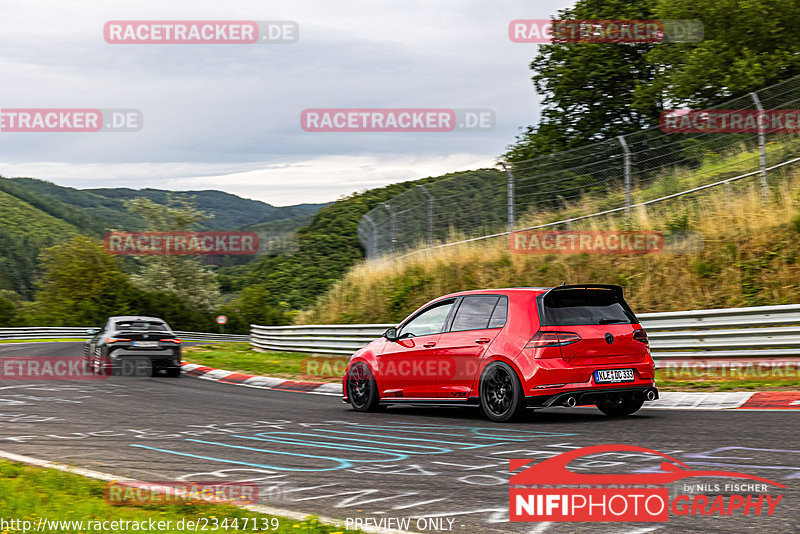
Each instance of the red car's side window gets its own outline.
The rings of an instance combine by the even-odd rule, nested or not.
[[[416,337],[439,333],[443,331],[446,320],[454,303],[452,299],[451,300],[436,304],[424,311],[402,326],[398,334],[401,337]]]

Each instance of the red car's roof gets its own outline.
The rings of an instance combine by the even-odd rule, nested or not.
[[[454,297],[458,296],[482,294],[503,294],[507,295],[516,294],[532,294],[537,295],[545,292],[551,289],[550,287],[517,287],[513,288],[486,289],[462,291],[444,295],[440,298]]]

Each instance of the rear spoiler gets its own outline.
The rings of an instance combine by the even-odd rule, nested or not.
[[[554,287],[541,294],[539,298],[544,299],[549,294],[554,291],[576,289],[602,289],[613,290],[621,299],[623,296],[623,289],[620,285],[600,284],[575,284],[571,285],[563,285]]]
[[[118,330],[114,332],[121,334],[161,334],[176,335],[175,333],[170,331],[164,330],[126,330]]]

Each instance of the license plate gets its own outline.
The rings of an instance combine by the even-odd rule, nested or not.
[[[635,380],[634,371],[633,369],[613,369],[611,370],[596,370],[594,374],[596,383],[607,383],[630,382]]]
[[[156,341],[135,341],[131,344],[135,347],[140,347],[144,348],[151,347],[158,347],[160,342]]]

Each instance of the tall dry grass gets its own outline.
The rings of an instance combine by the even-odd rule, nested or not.
[[[629,221],[623,214],[574,222],[571,229],[639,229],[660,231],[669,236],[687,233],[701,236],[701,250],[640,255],[607,254],[553,255],[528,255],[511,253],[505,237],[453,246],[418,251],[404,257],[393,257],[358,264],[311,308],[298,315],[298,323],[355,323],[396,322],[430,299],[450,292],[487,287],[550,286],[566,283],[588,282],[621,284],[625,289],[628,301],[637,312],[794,303],[800,302],[800,171],[771,177],[769,201],[763,202],[757,178],[715,188],[702,193],[635,209]],[[543,220],[556,220],[557,213],[536,213],[524,221],[531,225]]]

